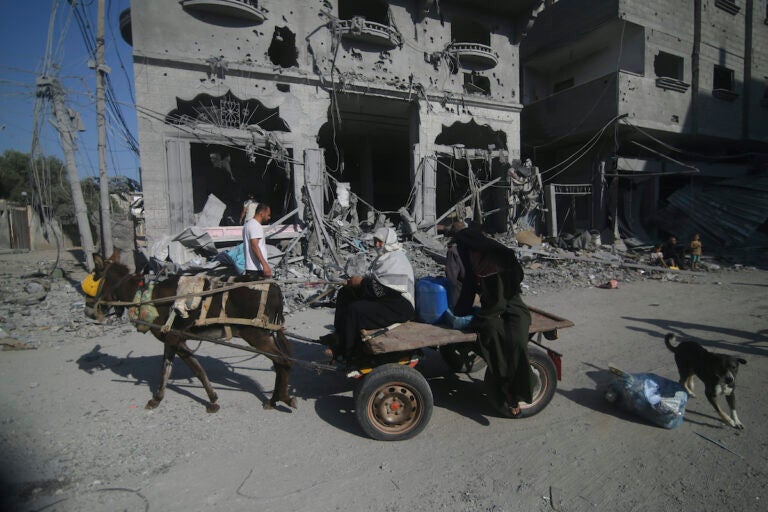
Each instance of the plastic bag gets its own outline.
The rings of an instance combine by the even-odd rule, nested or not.
[[[636,414],[656,425],[669,429],[679,426],[683,421],[688,396],[683,386],[678,383],[652,373],[646,373],[630,374],[612,367],[611,371],[616,376],[609,386],[605,394],[605,398],[623,409]]]

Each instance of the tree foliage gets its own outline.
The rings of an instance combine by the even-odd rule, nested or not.
[[[38,180],[34,179],[29,154],[7,149],[0,157],[0,198],[19,203],[28,202],[36,207],[45,207],[63,224],[75,224],[76,222],[71,190],[65,165],[60,159],[52,156],[36,158],[35,167],[38,171]],[[98,214],[99,204],[99,179],[94,177],[82,179],[81,186],[89,215]],[[123,176],[110,177],[110,193],[129,193],[138,191],[140,187],[136,181]],[[26,199],[22,192],[27,192]],[[38,181],[40,186],[38,191]]]

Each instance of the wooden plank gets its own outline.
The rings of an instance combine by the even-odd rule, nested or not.
[[[362,336],[368,351],[373,354],[380,354],[394,352],[414,350],[427,347],[433,347],[462,342],[475,342],[477,338],[476,333],[456,330],[444,326],[428,324],[417,322],[405,322],[394,327],[375,330],[362,330]],[[532,319],[529,334],[544,332],[574,326],[573,322],[550,313],[545,312],[537,308],[529,306]]]
[[[535,333],[551,331],[557,329],[566,328],[574,326],[574,322],[563,318],[531,306],[528,306],[531,313],[531,325],[529,329],[529,333]]]
[[[476,333],[467,333],[441,326],[416,322],[406,322],[390,330],[383,329],[379,330],[362,331],[364,341],[371,353],[378,354],[410,350],[427,347],[431,347],[467,341],[472,342],[476,340]]]

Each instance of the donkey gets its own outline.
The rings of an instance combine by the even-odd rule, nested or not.
[[[173,301],[165,301],[154,304],[150,318],[153,327],[137,328],[144,333],[149,329],[157,339],[164,343],[163,365],[159,387],[144,408],[155,409],[164,398],[174,359],[177,354],[185,362],[202,384],[208,396],[207,412],[214,413],[219,410],[218,397],[212,386],[204,369],[186,343],[187,338],[177,333],[182,331],[206,337],[221,337],[225,334],[239,337],[268,357],[274,364],[276,377],[272,398],[263,404],[264,409],[273,409],[280,400],[292,408],[297,408],[296,398],[290,396],[288,388],[292,363],[289,344],[282,330],[224,323],[195,327],[195,320],[200,318],[202,308],[188,312],[187,317],[173,317]],[[153,301],[177,295],[179,276],[171,277],[154,285],[151,289],[145,285],[144,275],[140,273],[132,274],[127,267],[119,262],[119,252],[105,260],[95,253],[94,258],[95,267],[93,279],[98,283],[98,289],[87,302],[86,315],[98,320],[103,320],[104,316],[100,306],[112,302],[138,302],[140,297],[142,302]],[[222,317],[222,301],[225,315],[230,318],[255,319],[263,302],[263,315],[272,324],[283,325],[283,298],[279,285],[265,282],[261,287],[264,291],[243,286],[228,290],[228,299],[223,298],[223,293],[213,294],[206,310],[208,319]],[[169,333],[169,315],[174,328]],[[267,293],[266,301],[262,300],[262,293]],[[209,289],[210,283],[206,281],[205,290]]]

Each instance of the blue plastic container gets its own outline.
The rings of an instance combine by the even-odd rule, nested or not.
[[[417,320],[424,323],[434,324],[439,322],[444,313],[448,308],[448,290],[450,286],[449,280],[444,277],[427,277],[418,280],[415,284],[415,305]]]

